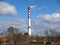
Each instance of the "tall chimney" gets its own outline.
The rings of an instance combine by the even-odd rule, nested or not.
[[[30,14],[30,7],[28,7],[28,34],[31,35],[31,20],[30,17],[31,19]]]

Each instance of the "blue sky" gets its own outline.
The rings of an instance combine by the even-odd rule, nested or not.
[[[18,13],[17,16],[13,16],[13,18],[24,18],[25,19],[27,18],[27,8],[28,8],[28,6],[33,6],[33,5],[36,5],[36,8],[33,11],[31,11],[31,16],[33,16],[31,18],[33,18],[34,19],[36,16],[40,14],[52,14],[53,12],[56,12],[56,10],[58,10],[60,8],[60,5],[59,3],[58,0],[2,0],[2,1],[0,1],[0,2],[5,2],[15,6],[16,7],[17,12]],[[39,8],[43,8],[43,9],[41,9],[39,10]],[[44,8],[43,7],[44,7]],[[5,17],[4,17],[5,18]]]
[[[60,21],[57,20],[59,19],[60,16],[60,0],[0,0],[0,6],[2,6],[0,7],[0,14],[1,16],[0,16],[0,21],[1,23],[0,23],[0,28],[3,26],[2,22],[6,22],[6,25],[5,25],[7,27],[7,22],[9,23],[9,21],[5,21],[5,20],[10,20],[10,22],[11,22],[10,24],[8,24],[8,28],[10,24],[12,25],[11,23],[16,21],[12,21],[12,20],[20,20],[21,22],[25,22],[23,24],[22,23],[19,23],[17,22],[19,24],[21,25],[22,24],[23,27],[23,24],[25,24],[25,26],[22,28],[23,30],[26,29],[27,30],[27,20],[28,20],[27,15],[28,15],[28,6],[32,6],[34,8],[31,10],[31,20],[32,22],[31,23],[32,23],[32,30],[35,30],[35,26],[38,26],[36,27],[36,30],[43,30],[43,31],[47,29],[50,29],[50,27],[47,27],[51,25],[51,28],[54,27],[53,29],[55,29],[56,28],[56,30],[59,30],[60,29],[60,26],[58,26],[59,25],[58,23],[60,23]],[[11,10],[8,9],[8,6],[10,7]],[[52,26],[52,25],[55,25],[56,27]],[[1,7],[3,8],[1,9]],[[6,9],[5,7],[7,7]],[[4,11],[3,9],[5,9]],[[22,19],[23,21],[21,21]],[[9,5],[6,5],[9,4]],[[1,3],[1,2],[3,2]],[[4,6],[6,6],[4,7]],[[34,7],[34,6],[36,6]],[[8,10],[6,11],[6,10]],[[50,16],[50,15],[52,15]],[[53,20],[55,20],[53,21]],[[57,23],[55,24],[55,23]],[[25,28],[23,29],[23,28]],[[2,5],[1,4],[2,4]],[[5,11],[5,12],[4,12]],[[8,12],[9,11],[9,12]],[[49,22],[49,23],[48,22]],[[25,23],[26,23],[26,24]],[[14,24],[15,25],[15,24]],[[17,24],[16,25],[17,25]],[[57,26],[56,25],[57,25]],[[18,27],[18,26],[17,26]],[[26,27],[25,26],[26,26]],[[4,28],[4,27],[3,27]],[[20,28],[19,28],[20,29]],[[0,29],[1,30],[1,29]],[[4,29],[3,29],[4,30]],[[39,31],[38,32],[39,32]]]

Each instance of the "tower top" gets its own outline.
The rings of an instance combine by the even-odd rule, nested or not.
[[[30,6],[29,5],[28,10],[30,10]]]

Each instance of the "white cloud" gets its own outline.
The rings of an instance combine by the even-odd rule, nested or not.
[[[44,6],[42,7],[40,7],[39,10],[41,10],[45,8]]]
[[[20,30],[24,32],[25,31],[26,33],[27,29],[27,25],[25,20],[23,19],[7,19],[9,20],[5,19],[4,20],[0,20],[0,30],[4,31],[5,30],[6,30],[11,26]]]
[[[36,20],[32,20],[32,31],[33,29],[32,33],[34,33],[35,31],[35,33],[40,35],[41,33],[41,35],[44,34],[45,29],[46,30],[50,30],[51,29],[56,30],[60,32],[59,29],[60,31],[60,14],[58,13],[54,13],[52,14],[47,14],[41,15],[43,14],[36,16],[38,17],[34,19]]]
[[[33,9],[37,7],[36,5],[29,6],[31,7],[29,8]]]
[[[58,13],[52,13],[54,14],[50,14],[38,15],[37,18],[33,19],[35,20],[31,20],[32,22],[31,29],[32,27],[32,34],[37,34],[41,35],[44,34],[44,31],[47,30],[53,29],[59,31],[60,29],[60,14]],[[23,19],[9,19],[7,20],[0,20],[0,30],[5,30],[6,28],[6,31],[8,27],[12,26],[17,28],[18,29],[23,31],[24,33],[24,31],[27,32],[28,31],[27,26],[28,28],[27,22]]]
[[[17,15],[17,12],[15,6],[11,5],[8,3],[4,2],[0,2],[0,15],[6,15],[4,14],[9,15],[7,14]]]
[[[52,22],[60,22],[60,14],[58,13],[52,13],[54,14],[49,14],[39,15],[36,17],[44,19],[45,21]]]

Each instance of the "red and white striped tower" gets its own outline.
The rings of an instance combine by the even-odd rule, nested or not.
[[[30,36],[31,34],[31,23],[30,12],[30,7],[28,7],[28,32]]]

